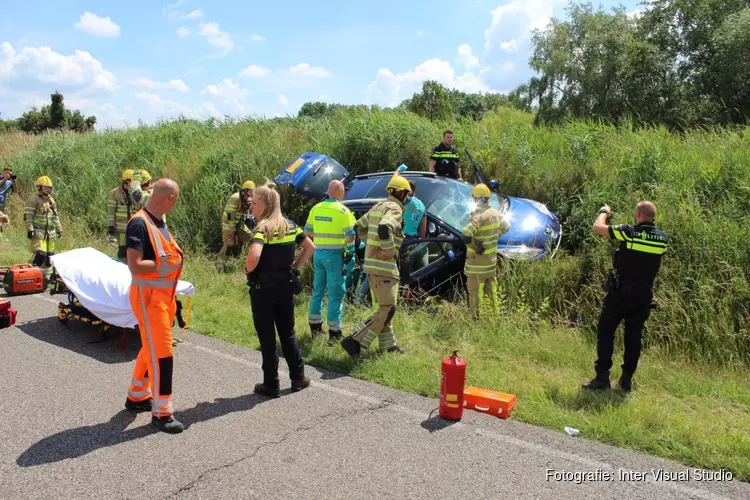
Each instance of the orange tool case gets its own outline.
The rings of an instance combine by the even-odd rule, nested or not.
[[[45,271],[38,267],[33,266],[29,264],[16,264],[5,270],[3,281],[3,285],[8,296],[38,293],[43,293],[47,287],[47,276]]]
[[[11,301],[4,299],[0,299],[0,328],[4,328],[12,326],[15,324],[17,312],[11,306]]]
[[[505,419],[509,416],[516,403],[516,397],[515,395],[474,387],[468,387],[464,389],[464,405],[466,408],[496,416]]]

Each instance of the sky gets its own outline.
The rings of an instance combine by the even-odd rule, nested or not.
[[[323,101],[331,103],[395,106],[419,90],[423,81],[430,79],[465,92],[509,92],[535,74],[529,67],[531,29],[545,27],[551,17],[564,19],[567,0],[322,0],[318,1],[196,0],[110,2],[69,0],[37,0],[5,4],[0,12],[0,119],[16,118],[33,106],[49,104],[51,92],[63,93],[66,107],[97,116],[97,129],[130,127],[185,115],[194,118],[294,116],[306,101]],[[603,0],[593,4],[608,8],[619,5],[631,12],[641,9],[641,0]]]

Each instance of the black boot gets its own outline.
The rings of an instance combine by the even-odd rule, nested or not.
[[[343,339],[340,344],[345,351],[352,357],[358,357],[361,351],[361,347],[359,343],[350,336]]]
[[[332,345],[336,342],[340,342],[342,339],[342,335],[341,331],[336,331],[329,329],[328,334],[329,332],[329,345]]]
[[[145,400],[137,402],[131,400],[130,398],[126,397],[125,408],[132,411],[151,411],[153,399],[149,398]]]
[[[394,352],[401,353],[401,354],[405,353],[405,350],[401,347],[397,345],[396,345],[386,349],[387,352]]]
[[[263,383],[259,383],[254,386],[254,392],[258,394],[264,395],[268,397],[275,398],[280,398],[280,389],[277,387],[275,388],[267,386]]]
[[[291,380],[291,388],[293,392],[298,392],[310,386],[310,381],[309,377],[305,376],[300,380]]]
[[[620,378],[618,384],[620,388],[623,392],[632,392],[632,376],[627,374],[623,373]]]
[[[587,384],[582,385],[583,389],[598,391],[608,390],[611,388],[609,378],[605,378],[598,376],[593,379]]]
[[[161,431],[174,434],[180,433],[185,429],[182,423],[176,420],[173,416],[165,417],[160,417],[152,416],[152,420],[151,423]]]
[[[309,323],[312,337],[316,337],[318,335],[323,333],[322,324],[323,323]]]

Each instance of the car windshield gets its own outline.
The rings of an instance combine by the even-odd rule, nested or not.
[[[416,191],[415,195],[423,202],[428,213],[456,229],[460,230],[467,224],[471,215],[472,207],[471,192],[473,185],[456,182],[437,177],[427,176],[411,176],[407,174],[405,178],[415,183]],[[344,200],[352,200],[372,198],[379,199],[385,198],[385,190],[390,177],[384,176],[354,179],[350,185]],[[508,199],[493,193],[490,199],[491,206],[504,213],[508,207]]]

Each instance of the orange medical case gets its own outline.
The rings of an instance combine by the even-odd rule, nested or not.
[[[469,409],[507,419],[516,403],[516,397],[515,395],[474,387],[468,387],[464,389],[464,406]]]
[[[38,267],[33,266],[29,264],[18,264],[11,266],[5,271],[3,282],[5,290],[8,296],[38,293],[43,293],[47,287],[47,276],[45,271]]]

